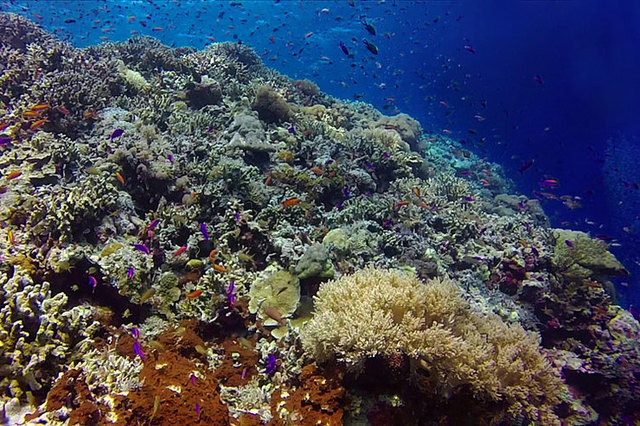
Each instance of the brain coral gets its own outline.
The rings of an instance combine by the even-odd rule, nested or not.
[[[303,329],[301,337],[305,352],[320,362],[335,359],[361,368],[367,358],[379,356],[392,357],[399,353],[410,357],[413,377],[423,391],[444,398],[469,386],[476,401],[488,401],[499,406],[505,418],[514,419],[524,416],[533,421],[540,421],[544,424],[554,424],[559,422],[552,409],[558,402],[564,385],[539,350],[539,337],[528,333],[520,325],[508,325],[496,316],[475,314],[460,296],[456,285],[448,280],[433,280],[425,285],[417,279],[397,271],[368,268],[322,285],[316,297],[314,318]]]

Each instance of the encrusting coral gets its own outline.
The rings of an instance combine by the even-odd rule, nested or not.
[[[302,329],[301,340],[306,353],[318,362],[336,359],[361,370],[367,358],[408,356],[412,365],[413,379],[424,392],[444,397],[458,393],[466,386],[470,386],[478,404],[488,401],[501,404],[509,419],[514,420],[524,416],[530,420],[547,424],[558,424],[559,420],[552,410],[559,403],[563,388],[561,379],[539,351],[539,338],[534,334],[528,333],[518,325],[508,325],[494,315],[482,315],[474,313],[460,295],[456,285],[445,279],[432,280],[424,284],[415,278],[398,271],[368,268],[323,284],[315,297],[315,311],[313,319]]]

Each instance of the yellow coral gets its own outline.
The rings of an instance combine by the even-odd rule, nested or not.
[[[508,418],[515,419],[524,415],[531,420],[551,425],[559,421],[551,409],[558,404],[563,383],[539,350],[539,339],[537,335],[528,333],[519,325],[506,325],[497,315],[481,315],[473,312],[468,304],[460,296],[457,286],[449,280],[433,280],[425,285],[416,278],[397,271],[368,268],[354,274],[322,284],[315,299],[315,311],[313,319],[307,323],[301,334],[302,343],[306,353],[319,362],[336,359],[360,369],[367,358],[379,356],[388,357],[401,353],[410,357],[414,379],[424,391],[446,398],[461,386],[470,386],[477,401],[490,401],[501,407]]]

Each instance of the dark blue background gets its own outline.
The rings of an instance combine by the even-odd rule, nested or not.
[[[201,48],[212,41],[241,41],[255,48],[267,64],[294,78],[311,78],[326,92],[338,97],[367,101],[389,113],[402,110],[419,119],[427,130],[439,133],[446,129],[477,153],[502,164],[516,183],[518,191],[531,197],[545,177],[557,178],[561,185],[553,192],[580,198],[583,207],[572,211],[556,200],[543,201],[554,226],[563,226],[617,238],[612,249],[635,275],[619,284],[621,302],[640,304],[640,219],[640,192],[631,185],[640,181],[637,160],[640,156],[640,1],[500,1],[436,2],[355,0],[353,8],[347,1],[244,1],[237,5],[216,1],[121,1],[23,1],[2,5],[2,9],[23,13],[77,46],[129,38],[132,31],[160,38],[166,44]],[[380,53],[374,57],[363,45],[363,38],[376,44]],[[361,24],[362,17],[375,26],[378,34],[371,36]],[[518,170],[522,164],[534,158],[535,165],[520,176]],[[341,40],[354,58],[347,58],[338,46]],[[476,53],[465,50],[464,45],[472,46]],[[543,85],[533,79],[540,74]],[[479,114],[486,120],[473,118]]]

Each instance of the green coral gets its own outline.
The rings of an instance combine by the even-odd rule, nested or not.
[[[275,310],[284,318],[291,317],[296,310],[300,299],[299,279],[288,271],[281,270],[272,273],[265,278],[253,284],[250,289],[249,294],[250,298],[249,311],[264,320],[265,325],[269,326],[273,326],[279,323],[265,312],[265,309],[270,308]]]
[[[335,272],[327,250],[324,245],[316,244],[307,248],[307,249],[295,267],[294,271],[299,278],[302,279],[313,277],[328,278],[333,278]]]
[[[553,261],[565,277],[575,280],[585,280],[589,279],[604,280],[610,276],[627,276],[628,272],[615,256],[608,251],[608,246],[605,242],[591,238],[588,234],[578,231],[555,229],[552,232],[555,239]]]

